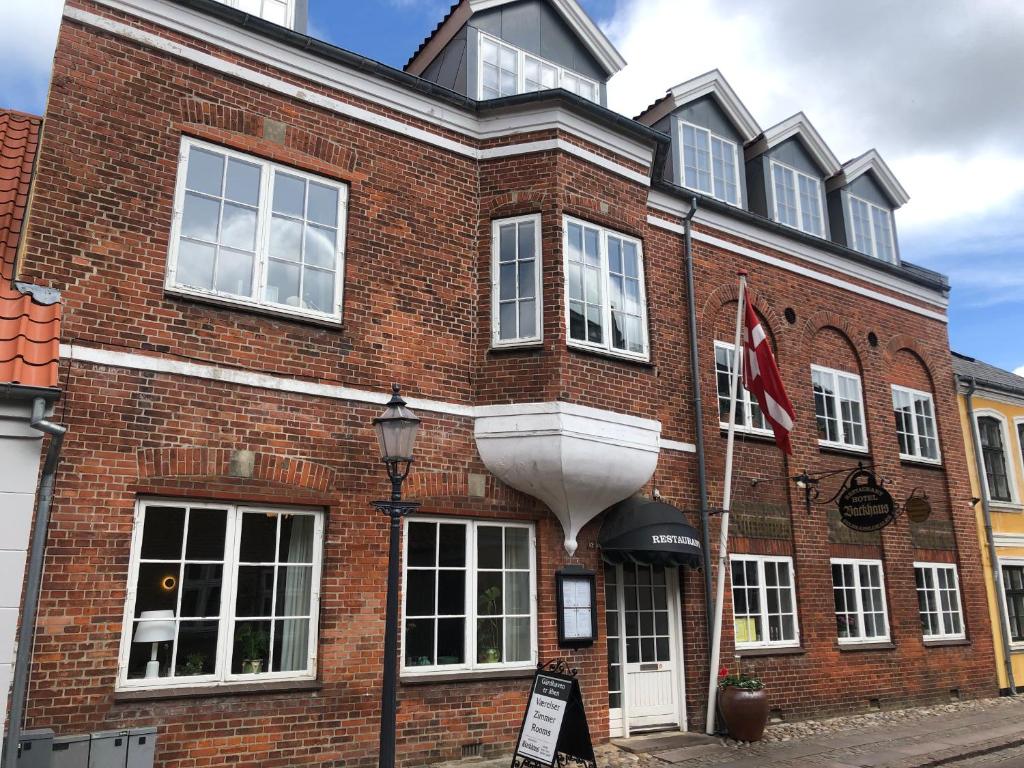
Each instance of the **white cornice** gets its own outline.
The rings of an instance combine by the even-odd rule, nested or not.
[[[60,344],[60,355],[62,359],[124,369],[159,373],[219,382],[240,386],[383,406],[391,393],[362,390],[350,387],[203,363],[166,356],[160,356],[115,350],[108,350],[71,344]],[[406,396],[409,406],[415,410],[475,419],[480,416],[513,415],[525,408],[542,410],[546,406],[516,404],[492,406],[479,406]],[[549,410],[578,415],[613,425],[655,432],[660,431],[660,422],[639,416],[569,403],[561,402],[550,406]],[[689,453],[696,451],[692,443],[661,439],[654,448]]]
[[[467,110],[461,110],[377,76],[280,43],[240,27],[163,0],[98,0],[100,3],[253,60],[368,101],[477,141],[556,128],[631,161],[647,165],[653,161],[654,147],[588,120],[560,106],[540,105],[481,118]],[[454,139],[306,89],[283,80],[118,21],[66,5],[64,13],[66,17],[264,88],[476,160],[480,155],[475,147]]]
[[[548,0],[575,33],[610,77],[626,67],[626,61],[603,33],[593,22],[576,0]],[[508,4],[517,0],[468,0],[473,13]]]
[[[1011,548],[1024,548],[1024,534],[998,533],[993,533],[993,542],[996,547]]]
[[[811,123],[804,113],[800,112],[765,130],[763,138],[746,149],[744,157],[748,160],[756,157],[792,137],[797,136],[815,161],[823,171],[826,178],[838,173],[842,166],[837,158]]]
[[[761,128],[719,70],[715,69],[668,89],[666,98],[658,102],[656,106],[636,118],[640,122],[651,125],[671,112],[704,96],[711,95],[726,114],[745,142],[751,141],[761,134]]]
[[[846,186],[865,173],[870,171],[893,203],[896,209],[909,202],[909,195],[880,155],[874,148],[862,155],[842,165],[841,172],[827,183],[827,190],[831,192],[835,189]]]
[[[694,231],[693,238],[701,240],[780,268],[944,322],[948,320],[945,311],[949,301],[942,294],[885,272],[785,237],[706,209],[698,209],[695,220],[726,234],[742,238],[754,245],[760,245],[820,268],[826,268],[904,295],[908,297],[935,306],[937,312],[809,268],[729,242],[700,231]],[[680,218],[689,212],[689,204],[665,193],[654,190],[649,194],[648,207],[655,211],[664,211]],[[654,215],[648,215],[648,223],[673,232],[682,233],[682,226]]]

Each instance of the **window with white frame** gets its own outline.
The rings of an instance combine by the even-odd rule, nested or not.
[[[1002,577],[1005,604],[1009,626],[1010,641],[1015,644],[1024,643],[1024,562],[1018,561],[1001,561]]]
[[[1008,472],[1007,455],[1007,437],[1002,420],[994,416],[978,415],[977,423],[989,497],[992,501],[1009,503],[1015,500]]]
[[[586,222],[565,217],[565,260],[568,336],[570,345],[605,351],[618,355],[647,360],[648,354],[646,304],[641,244],[638,240]]]
[[[906,459],[939,462],[940,458],[932,396],[928,393],[894,385],[892,391],[895,422],[901,458]]]
[[[832,558],[831,564],[837,632],[840,643],[880,642],[889,640],[887,612],[881,561]]]
[[[739,168],[736,143],[721,137],[704,128],[681,121],[682,173],[683,185],[733,205],[739,205]]]
[[[182,142],[167,279],[168,289],[291,314],[336,320],[341,318],[342,283],[347,195],[346,185],[187,137]]]
[[[517,218],[493,221],[492,228],[492,340],[494,346],[505,346],[540,340],[542,331],[541,269],[540,246],[540,215],[531,215]]]
[[[139,501],[133,540],[118,682],[121,687],[156,687],[281,679],[308,679],[315,676],[322,540],[322,512],[174,500]]]
[[[775,217],[778,222],[816,236],[824,236],[824,223],[820,180],[772,159],[771,164],[775,204]]]
[[[749,555],[732,555],[731,566],[735,643],[737,648],[751,648],[775,646],[795,646],[799,644],[792,559],[788,557]]]
[[[861,380],[858,375],[819,366],[812,365],[812,378],[819,445],[858,450],[866,450],[867,446]]]
[[[481,32],[479,36],[480,78],[479,99],[493,99],[523,93],[556,88],[562,88],[597,103],[600,98],[600,86],[596,81],[512,46]]]
[[[923,637],[927,640],[961,639],[965,637],[959,591],[957,568],[950,564],[914,562],[915,578]]]
[[[405,542],[403,650],[402,663],[404,674],[444,671],[533,666],[536,660],[535,544],[532,527],[528,524],[442,519],[412,518],[407,521]]]
[[[285,27],[292,28],[294,24],[295,0],[219,0],[228,5]]]
[[[866,254],[887,262],[895,263],[895,246],[890,211],[850,194],[849,198],[850,216],[854,249]]]
[[[718,406],[721,428],[726,429],[728,425],[731,393],[731,383],[735,354],[735,345],[722,341],[715,341],[715,359]],[[771,435],[772,432],[757,401],[744,386],[741,375],[737,385],[737,399],[735,415],[736,430],[759,434]]]

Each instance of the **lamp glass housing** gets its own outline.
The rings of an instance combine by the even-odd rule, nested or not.
[[[378,440],[382,460],[389,463],[412,461],[414,445],[421,420],[410,410],[399,394],[399,387],[395,384],[392,397],[383,413],[372,421]]]

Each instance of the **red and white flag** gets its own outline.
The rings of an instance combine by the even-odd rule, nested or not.
[[[795,414],[792,404],[785,391],[775,359],[765,333],[747,294],[745,300],[743,335],[743,382],[745,387],[756,399],[765,417],[772,426],[777,446],[787,454],[793,454],[789,436],[794,426]]]

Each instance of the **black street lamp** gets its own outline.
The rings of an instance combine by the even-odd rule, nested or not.
[[[401,398],[399,385],[394,383],[391,398],[385,411],[373,421],[381,452],[381,459],[385,463],[391,484],[390,500],[373,502],[373,506],[390,517],[390,530],[383,679],[379,749],[379,768],[393,768],[395,763],[396,719],[397,702],[396,691],[397,646],[398,642],[398,600],[400,527],[402,517],[418,507],[419,502],[401,501],[401,485],[408,474],[413,460],[413,449],[420,421]]]

